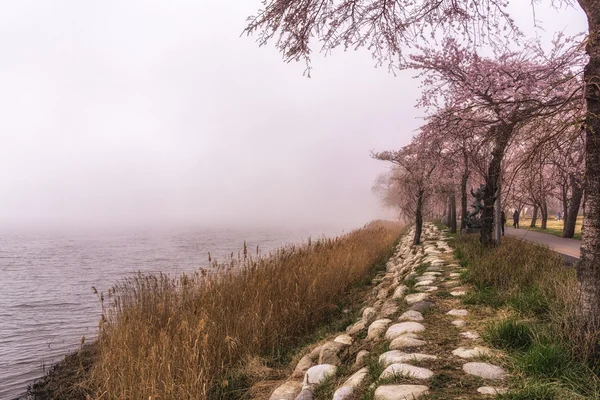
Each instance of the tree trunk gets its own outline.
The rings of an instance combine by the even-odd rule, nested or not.
[[[415,233],[413,243],[415,245],[419,245],[421,237],[423,222],[422,210],[423,200],[423,196],[424,190],[419,188],[417,195],[416,217],[415,220]]]
[[[494,240],[497,246],[501,244],[502,225],[501,218],[502,207],[501,200],[501,189],[502,189],[501,185],[502,181],[500,176],[497,183],[497,192],[495,204],[494,217]]]
[[[590,58],[584,72],[585,88],[585,96],[587,105],[586,126],[586,170],[584,186],[585,196],[585,215],[583,226],[580,262],[577,265],[577,274],[580,299],[579,314],[583,332],[595,333],[598,326],[600,306],[600,117],[600,43],[600,3],[596,0],[579,0],[588,17],[589,31],[589,36],[586,50]]]
[[[450,197],[450,209],[449,220],[450,232],[452,233],[456,233],[457,231],[457,224],[456,203],[456,196],[454,192],[453,191]]]
[[[542,218],[541,227],[543,230],[547,229],[548,211],[547,202],[545,197],[543,197],[541,202],[541,206],[540,209]]]
[[[466,152],[463,152],[464,165],[464,169],[461,181],[461,231],[466,228],[466,219],[468,214],[467,201],[467,185],[470,172],[469,173],[468,158]]]
[[[494,139],[494,148],[492,152],[492,156],[485,179],[485,186],[483,199],[482,224],[480,239],[481,244],[486,247],[492,247],[494,243],[493,237],[494,207],[501,171],[501,162],[513,128],[511,125],[503,125],[501,126],[495,126],[491,128],[491,134]]]
[[[530,228],[535,228],[536,226],[538,215],[538,206],[535,202],[534,205],[533,211],[532,218],[530,225]]]
[[[575,231],[576,224],[581,202],[583,195],[583,188],[572,173],[570,176],[572,191],[571,199],[570,200],[568,209],[564,217],[564,222],[563,237],[568,238],[573,238]]]
[[[565,236],[566,229],[568,224],[568,207],[569,203],[568,196],[568,185],[564,180],[561,186],[562,196],[563,216],[563,237],[567,237],[569,236]]]

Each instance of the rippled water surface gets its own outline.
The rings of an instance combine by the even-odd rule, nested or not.
[[[292,242],[298,242],[308,237],[308,231],[266,231],[198,230],[182,232],[98,234],[16,234],[0,233],[0,399],[12,399],[24,393],[28,384],[44,374],[44,367],[58,361],[67,353],[77,348],[83,335],[87,340],[95,337],[99,313],[99,302],[91,287],[104,291],[120,279],[137,271],[163,271],[172,275],[207,265],[207,251],[221,258],[240,249],[245,239],[250,249],[255,249],[257,245],[264,251]]]

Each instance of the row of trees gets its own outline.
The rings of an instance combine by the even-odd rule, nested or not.
[[[433,181],[437,191],[449,191],[452,197],[458,182],[463,218],[468,181],[478,173],[485,183],[483,216],[482,243],[488,247],[494,244],[492,233],[494,214],[500,211],[501,192],[509,190],[515,205],[522,196],[530,198],[544,214],[547,210],[545,198],[556,184],[564,191],[567,215],[581,193],[585,193],[586,216],[583,226],[581,259],[578,264],[579,310],[583,331],[596,330],[600,320],[600,3],[596,0],[546,0],[555,5],[578,3],[586,14],[589,23],[585,51],[590,58],[585,59],[579,40],[558,37],[551,53],[545,53],[537,42],[522,43],[522,35],[507,11],[507,2],[491,0],[263,0],[264,9],[250,19],[246,32],[258,34],[261,45],[273,39],[286,60],[310,60],[312,45],[319,43],[323,51],[328,52],[337,47],[367,47],[379,63],[386,63],[393,68],[415,68],[423,72],[424,88],[420,104],[430,109],[431,115],[411,145],[401,150],[374,154],[376,158],[390,161],[397,167],[390,185],[410,184],[405,193],[398,194],[402,209],[409,211],[412,206],[418,223],[425,204],[432,199]],[[583,149],[584,179],[580,177],[581,153],[567,160],[566,145]],[[496,51],[493,57],[481,57],[475,49],[483,43],[492,45]],[[507,39],[521,40],[521,50],[515,53],[503,47]],[[433,45],[440,37],[446,38],[441,49]],[[500,187],[502,175],[508,183],[506,190]],[[547,178],[551,172],[557,179],[553,182]],[[416,54],[406,50],[417,48]]]

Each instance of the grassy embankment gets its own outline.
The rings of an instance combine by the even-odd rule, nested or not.
[[[457,256],[463,266],[469,268],[461,279],[473,285],[475,290],[467,294],[462,302],[494,309],[496,317],[486,326],[484,338],[492,346],[503,349],[508,353],[507,365],[513,373],[512,390],[498,398],[515,400],[558,399],[600,399],[599,363],[591,357],[592,351],[598,342],[598,337],[583,336],[579,333],[575,316],[576,292],[576,275],[574,269],[564,267],[561,258],[548,249],[507,238],[499,248],[483,249],[474,234],[453,241]]]
[[[112,305],[105,310],[92,363],[80,364],[76,356],[71,371],[61,374],[76,378],[74,382],[53,383],[63,398],[81,398],[88,394],[91,398],[114,399],[225,399],[248,398],[247,389],[257,382],[281,377],[271,375],[279,368],[286,369],[295,350],[329,332],[345,328],[355,317],[351,310],[359,305],[359,299],[375,272],[384,268],[401,231],[399,224],[377,222],[335,239],[323,239],[280,249],[261,259],[243,255],[224,263],[212,262],[212,267],[219,270],[218,274],[197,273],[173,278],[163,275],[138,275],[111,289],[104,300]]]
[[[549,218],[547,222],[547,229],[543,230],[540,228],[541,224],[541,220],[539,217],[535,228],[530,228],[531,218],[526,217],[519,220],[520,229],[525,229],[551,234],[557,236],[562,237],[563,234],[564,220],[559,221],[554,218]],[[581,232],[583,217],[579,216],[577,220],[575,228],[575,233],[573,238],[576,239],[581,240]],[[506,225],[512,227],[512,218],[509,218]]]

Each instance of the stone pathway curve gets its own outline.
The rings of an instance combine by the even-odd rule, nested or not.
[[[347,328],[345,332],[331,340],[314,346],[298,363],[291,377],[272,392],[268,400],[350,400],[358,398],[384,400],[411,400],[419,398],[468,399],[488,398],[504,391],[508,375],[496,360],[498,353],[484,346],[477,331],[470,327],[471,312],[460,300],[470,289],[460,283],[460,275],[465,270],[455,263],[452,251],[443,233],[432,224],[425,224],[421,246],[412,246],[413,231],[406,234],[397,246],[395,253],[387,263],[385,272],[375,278],[372,293],[358,320]]]

